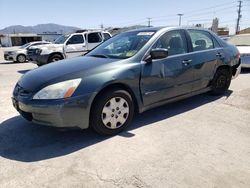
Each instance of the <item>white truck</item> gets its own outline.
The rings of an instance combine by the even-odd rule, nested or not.
[[[28,51],[28,60],[33,62],[37,64],[39,66],[64,59],[69,58],[75,57],[83,55],[101,43],[111,38],[111,34],[109,32],[101,31],[81,31],[79,32],[67,35],[60,36],[59,38],[55,40],[55,42],[50,44],[42,45],[32,48],[31,47]]]

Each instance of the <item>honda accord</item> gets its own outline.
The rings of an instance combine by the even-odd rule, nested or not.
[[[232,78],[237,76],[240,71],[240,54],[236,47],[225,42],[208,30],[194,28],[172,27],[150,28],[130,31],[117,35],[103,43],[82,57],[64,60],[38,68],[28,72],[19,80],[14,89],[12,100],[14,106],[24,118],[38,124],[60,127],[79,127],[83,129],[91,127],[100,134],[107,135],[117,134],[130,124],[136,112],[141,113],[149,109],[168,103],[206,92],[221,96],[229,88]]]

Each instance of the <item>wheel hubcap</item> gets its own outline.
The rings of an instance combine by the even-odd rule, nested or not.
[[[20,62],[24,62],[25,61],[25,57],[22,55],[21,54],[18,58],[19,63]]]
[[[102,121],[105,126],[110,129],[116,129],[120,127],[125,123],[128,118],[129,112],[129,106],[127,102],[124,98],[118,97],[113,97],[115,98],[111,98],[104,106],[102,112]]]
[[[59,61],[61,59],[59,58],[53,58],[52,61],[53,62]]]

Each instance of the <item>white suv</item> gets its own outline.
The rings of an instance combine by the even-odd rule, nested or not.
[[[35,63],[39,66],[46,64],[64,59],[69,58],[75,57],[83,55],[104,41],[110,38],[111,38],[111,34],[107,32],[101,31],[86,31],[82,32],[66,35],[61,36],[57,39],[56,39],[54,43],[45,45],[42,45],[38,47],[30,48],[28,52],[28,58],[29,60],[34,62]]]

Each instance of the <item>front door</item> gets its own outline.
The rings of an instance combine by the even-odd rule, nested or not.
[[[157,40],[152,49],[163,48],[168,50],[168,57],[164,59],[154,60],[151,62],[143,62],[142,69],[141,81],[140,85],[142,94],[143,102],[145,106],[161,101],[165,100],[185,94],[191,92],[193,79],[192,60],[190,58],[188,53],[187,42],[184,31],[182,30],[174,30],[166,33]]]
[[[84,37],[82,34],[74,34],[76,35],[72,35],[67,41],[64,50],[65,48],[65,53],[67,58],[70,58],[80,56],[84,54],[84,52],[85,54],[87,49]]]

